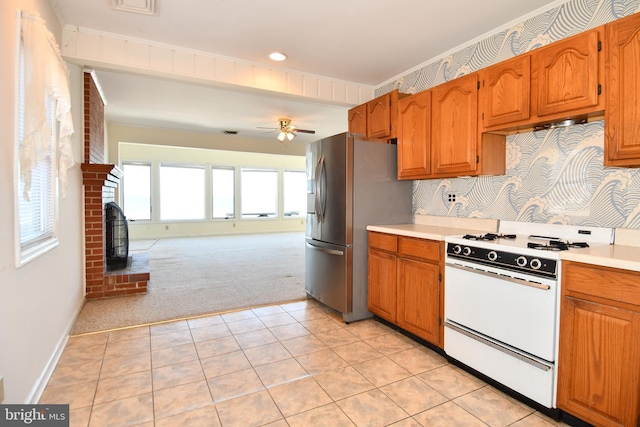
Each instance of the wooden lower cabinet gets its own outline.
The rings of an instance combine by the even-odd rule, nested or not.
[[[440,297],[439,266],[436,264],[409,259],[399,258],[398,263],[398,299],[397,322],[398,326],[436,345],[440,345],[440,326],[441,322],[439,305]]]
[[[384,319],[394,323],[396,322],[397,290],[396,282],[397,258],[395,255],[383,252],[370,248],[368,254],[368,310]]]
[[[640,274],[633,272],[564,261],[563,268],[563,285],[560,322],[560,350],[558,360],[558,384],[557,407],[596,426],[639,426],[640,420]]]
[[[441,319],[443,304],[442,272],[443,266],[442,260],[443,242],[373,232],[369,232],[368,287],[368,308],[372,313],[441,348],[443,344],[443,329]]]

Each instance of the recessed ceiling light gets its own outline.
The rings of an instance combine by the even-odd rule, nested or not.
[[[283,61],[288,58],[287,57],[285,54],[278,52],[274,52],[269,55],[269,58],[275,61]]]

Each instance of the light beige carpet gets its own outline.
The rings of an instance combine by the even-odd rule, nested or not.
[[[131,326],[263,305],[292,301],[306,298],[304,286],[304,233],[299,232],[228,236],[213,236],[136,241],[131,241],[130,252],[148,252],[151,277],[146,295],[87,301],[84,305],[71,331],[72,335]]]

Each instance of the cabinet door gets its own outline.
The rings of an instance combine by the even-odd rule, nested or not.
[[[396,322],[396,308],[397,302],[396,283],[396,266],[397,258],[395,255],[369,249],[368,254],[368,310],[377,315],[391,322]]]
[[[424,178],[430,174],[431,105],[431,91],[425,91],[399,100],[398,137],[397,145],[398,151],[398,179],[417,179]]]
[[[562,303],[560,338],[560,350],[558,362],[558,386],[557,407],[591,423],[603,426],[635,426],[638,421],[638,408],[640,397],[640,314],[606,305],[565,296]]]
[[[486,129],[494,126],[508,124],[529,119],[530,115],[530,55],[522,55],[515,58],[497,64],[488,68],[482,73],[481,82],[481,108],[483,125]]]
[[[398,303],[397,324],[402,328],[436,345],[441,346],[440,339],[440,297],[439,266],[435,264],[400,258],[398,258]]]
[[[606,68],[607,98],[605,117],[605,165],[616,166],[640,166],[640,102],[640,38],[640,12],[607,25],[606,30],[606,37],[608,57],[608,63]]]
[[[473,174],[476,170],[478,152],[477,148],[478,130],[477,125],[478,81],[477,72],[438,86],[433,89],[432,98],[432,173],[447,176],[455,176],[463,174]]]
[[[349,132],[362,135],[366,138],[367,126],[367,107],[366,103],[361,105],[353,108],[348,111],[348,128]]]
[[[533,77],[533,89],[537,97],[537,116],[543,116],[568,112],[598,105],[599,63],[598,51],[600,30],[595,29],[549,45],[533,52],[532,57],[534,70]]]
[[[392,125],[392,107],[397,109],[397,106],[392,106],[392,96],[390,92],[367,103],[367,137],[372,138],[381,138],[390,137]]]

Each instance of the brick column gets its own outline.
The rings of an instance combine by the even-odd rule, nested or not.
[[[106,272],[105,235],[105,213],[104,204],[115,201],[115,191],[123,174],[117,166],[110,164],[95,164],[83,163],[81,167],[83,175],[85,210],[85,246],[86,268],[86,298],[91,299],[142,293],[146,293],[149,278],[148,261],[147,256],[141,256],[126,269],[113,272]]]

